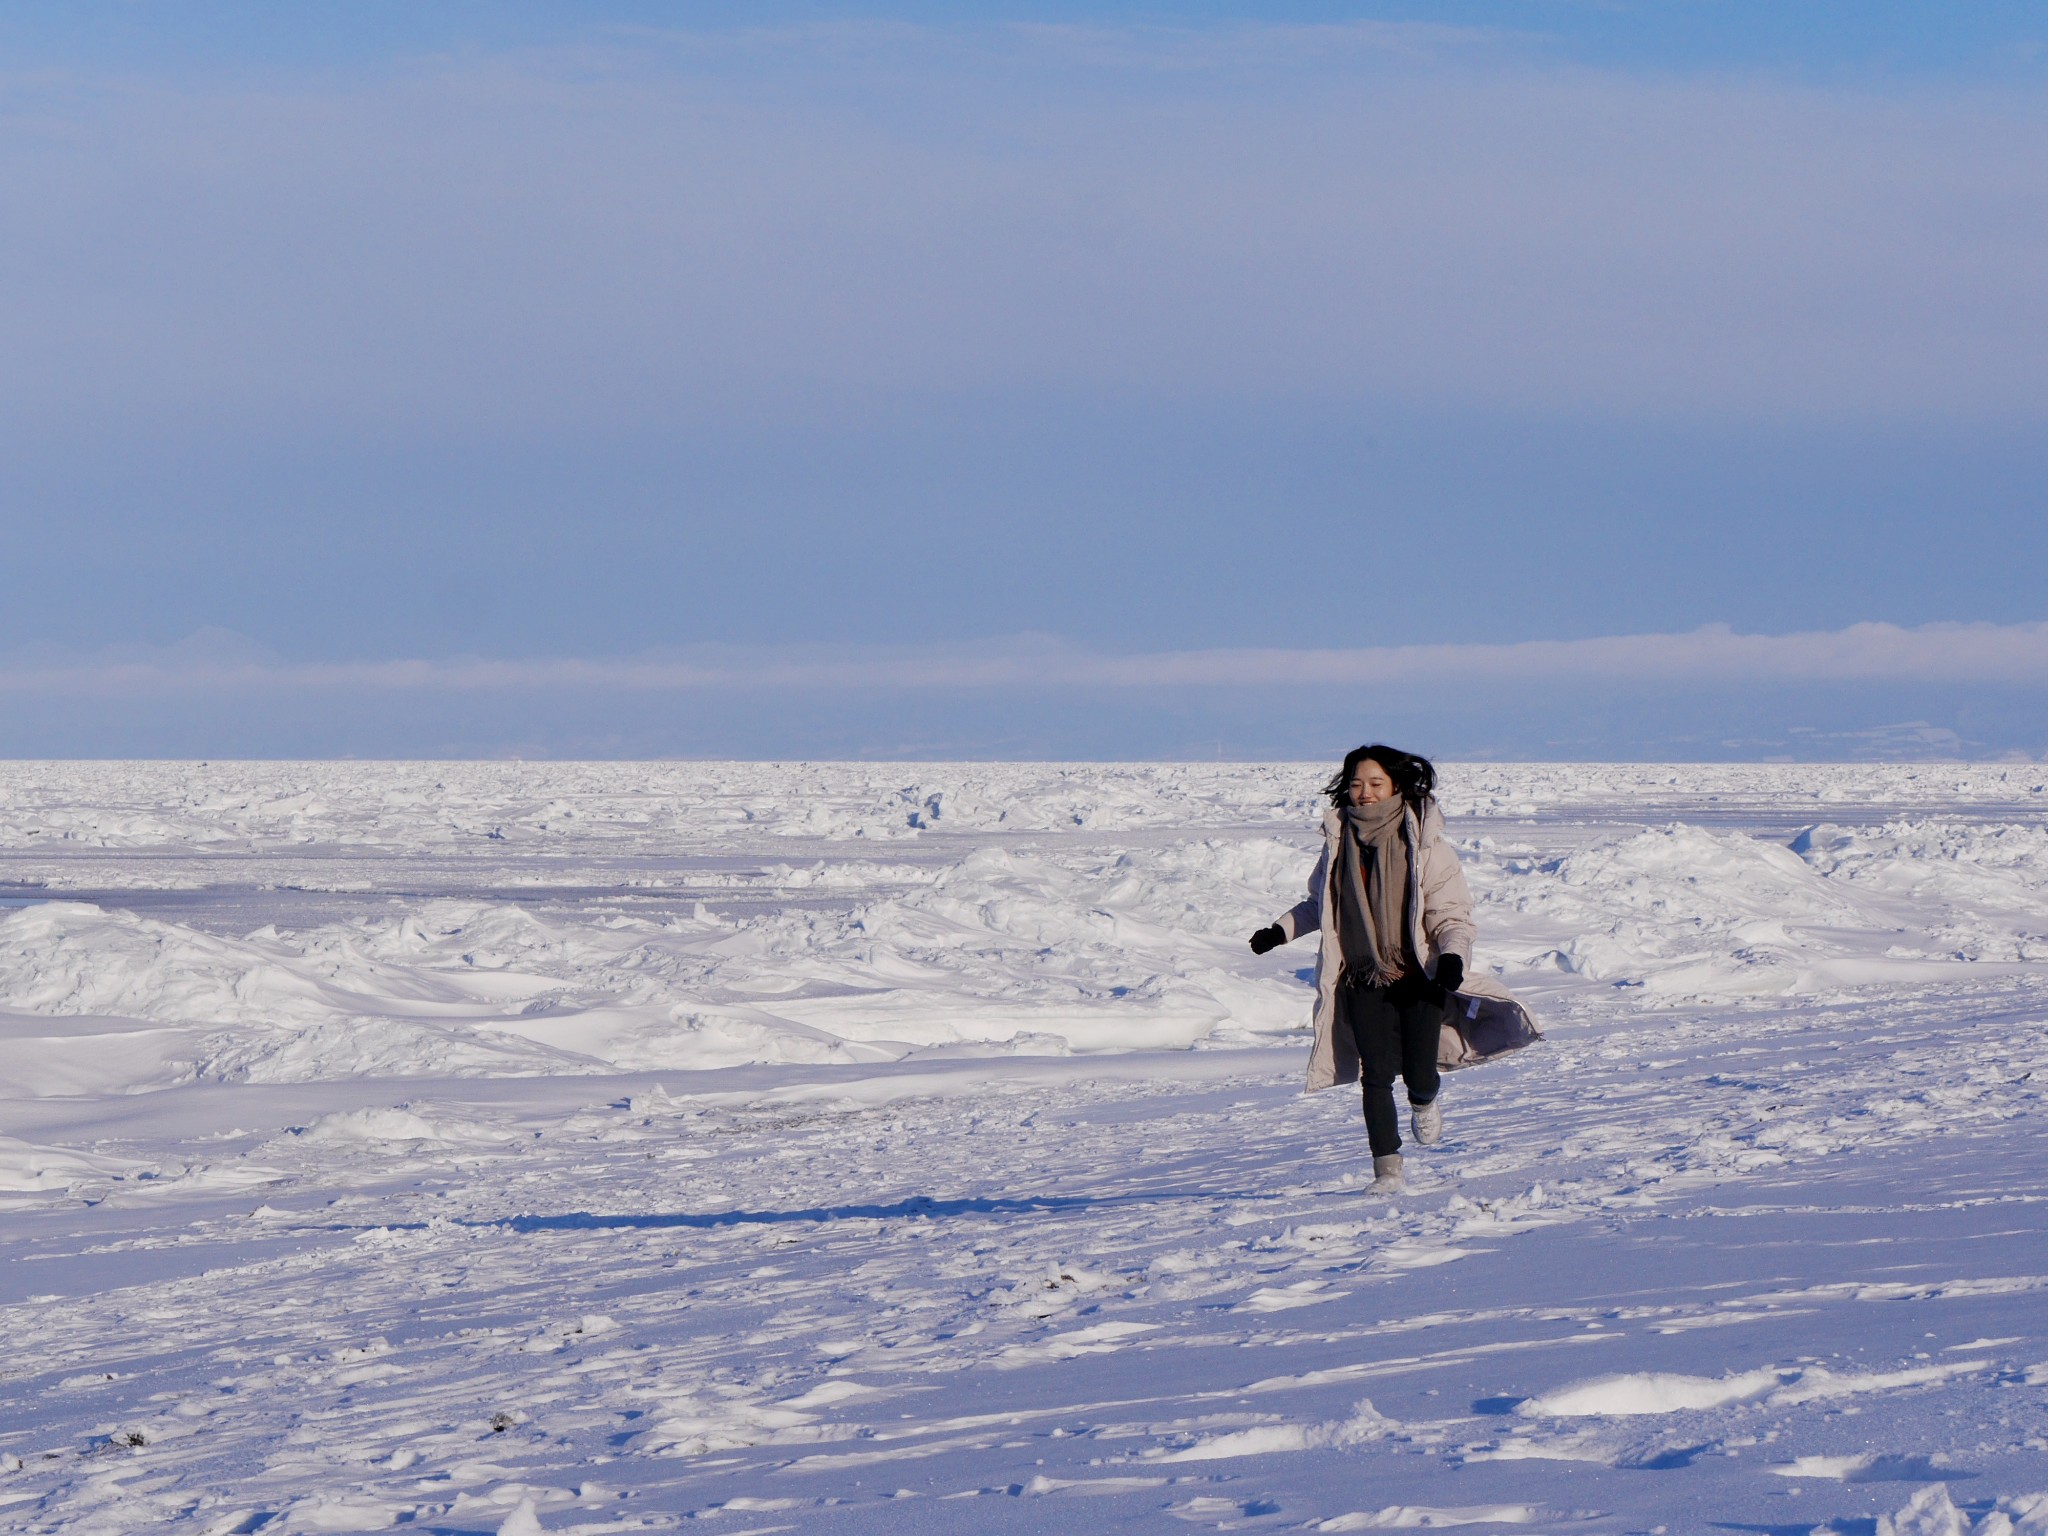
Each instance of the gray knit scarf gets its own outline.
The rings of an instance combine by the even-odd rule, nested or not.
[[[1409,857],[1402,833],[1406,806],[1399,795],[1373,805],[1343,807],[1337,862],[1338,933],[1344,960],[1344,976],[1355,984],[1389,985],[1405,973],[1407,943],[1405,918]]]

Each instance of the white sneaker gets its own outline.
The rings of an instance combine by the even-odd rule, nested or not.
[[[1411,1105],[1411,1132],[1418,1145],[1428,1146],[1434,1144],[1442,1138],[1443,1114],[1440,1097],[1426,1105],[1418,1106]]]
[[[1398,1190],[1403,1187],[1403,1162],[1400,1153],[1374,1157],[1373,1162],[1376,1189],[1383,1191]]]

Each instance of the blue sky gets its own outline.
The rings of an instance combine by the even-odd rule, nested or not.
[[[90,8],[57,8],[14,0],[0,9],[0,35],[11,55],[31,64],[92,70],[116,68],[212,75],[243,69],[383,69],[396,60],[437,52],[562,46],[631,28],[731,29],[886,19],[940,27],[1009,22],[1131,27],[1208,27],[1247,23],[1341,24],[1364,20],[1426,23],[1511,34],[1523,48],[1590,64],[1672,70],[1767,67],[1820,76],[2004,72],[2037,64],[2044,33],[2039,8],[2027,0],[1975,0],[1966,6],[1862,0],[1473,0],[1469,3],[1360,4],[1321,0],[1267,0],[1263,3],[1112,5],[1083,0],[1029,4],[852,4],[733,0],[729,3],[618,3],[614,0],[305,0],[290,6],[139,0]]]
[[[21,753],[1319,754],[1395,725],[1419,748],[1500,756],[1848,755],[1894,749],[2048,753],[2041,571],[2048,552],[2048,14],[2023,4],[1061,5],[0,5],[0,519],[0,750]],[[1595,644],[1713,627],[1784,642],[1779,652],[1646,648],[1675,671],[1616,673]],[[1812,662],[1811,635],[1852,646],[1903,627],[1860,662]]]

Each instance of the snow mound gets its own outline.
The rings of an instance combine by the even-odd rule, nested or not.
[[[1624,1417],[1706,1409],[1768,1397],[1773,1406],[1784,1407],[1936,1384],[1983,1370],[1981,1363],[1966,1361],[1870,1373],[1837,1373],[1820,1366],[1786,1369],[1764,1368],[1712,1377],[1665,1373],[1639,1373],[1602,1376],[1569,1385],[1518,1404],[1517,1412],[1530,1417]]]
[[[153,1163],[126,1157],[40,1145],[0,1135],[0,1192],[19,1194],[53,1191],[70,1192],[82,1186],[105,1180],[153,1176],[157,1170]]]
[[[2048,831],[2032,827],[1898,820],[1858,831],[1817,824],[1783,844],[1752,835],[1679,824],[1599,840],[1559,859],[1530,859],[1484,836],[1468,844],[1483,950],[1508,957],[1510,971],[1540,987],[1548,976],[1637,990],[1653,1005],[1793,996],[1841,997],[1877,985],[1926,984],[1951,974],[1954,962],[2048,960],[2048,923],[2041,918]]]
[[[396,1144],[428,1144],[451,1145],[505,1140],[505,1134],[466,1122],[426,1118],[403,1106],[338,1112],[322,1116],[295,1133],[300,1140],[313,1144],[378,1146]]]
[[[1391,1506],[1375,1511],[1350,1513],[1319,1521],[1309,1528],[1319,1532],[1345,1532],[1375,1530],[1443,1529],[1477,1525],[1511,1525],[1566,1522],[1588,1517],[1525,1504],[1496,1504],[1458,1507],[1442,1507],[1413,1505]]]
[[[1360,1399],[1347,1419],[1316,1423],[1270,1423],[1196,1440],[1193,1444],[1164,1453],[1155,1459],[1168,1462],[1198,1462],[1361,1445],[1395,1432],[1399,1425],[1378,1412],[1369,1399]]]
[[[191,1080],[283,1083],[372,1076],[502,1076],[888,1062],[918,1055],[1056,1055],[1250,1046],[1298,1039],[1308,1020],[1312,943],[1251,957],[1243,937],[1298,901],[1315,857],[1320,769],[1307,765],[0,764],[0,836],[25,880],[200,889],[238,853],[260,856],[265,875],[375,892],[433,859],[461,894],[323,905],[302,929],[225,933],[173,920],[184,908],[54,900],[0,915],[0,1093],[128,1092]],[[2048,959],[2048,830],[2038,824],[2043,775],[2030,769],[1699,769],[1468,765],[1446,770],[1444,800],[1477,903],[1478,961],[1546,1010],[1604,999],[1631,1009],[1849,999],[1877,988],[1929,988]],[[1810,804],[1833,819],[1765,836],[1684,822],[1617,830],[1610,813],[1559,846],[1528,843],[1545,817],[1620,796],[1683,811]],[[681,885],[701,898],[635,906],[604,899]],[[1999,810],[2000,820],[1932,810],[1965,794]],[[551,882],[606,898],[509,896]]]
[[[1711,1408],[1761,1397],[1780,1385],[1780,1373],[1765,1368],[1714,1378],[1673,1373],[1624,1373],[1593,1378],[1523,1402],[1516,1409],[1522,1415],[1550,1417],[1604,1416],[1612,1417],[1650,1415]]]
[[[2006,1511],[1993,1509],[1975,1523],[1954,1504],[1944,1483],[1936,1483],[1918,1490],[1905,1506],[1892,1513],[1880,1515],[1876,1523],[1876,1536],[2036,1536],[2048,1528],[2048,1521],[2038,1520],[2033,1514],[2024,1515],[2017,1524]]]
[[[108,1055],[89,1087],[106,1092],[190,1080],[287,1082],[374,1075],[502,1075],[894,1060],[920,1050],[1049,1054],[1257,1043],[1297,1032],[1305,1022],[1298,986],[1280,960],[1253,964],[1241,936],[1291,900],[1308,862],[1299,846],[1259,838],[1197,840],[1158,847],[1030,851],[984,846],[940,867],[784,867],[780,878],[807,897],[729,918],[705,911],[659,919],[532,910],[520,905],[445,899],[289,934],[270,926],[236,939],[112,907],[76,902],[41,902],[0,917],[0,999],[25,1016],[161,1026],[171,1031],[154,1057]],[[43,1029],[44,1044],[15,1054],[0,1079],[44,1071],[65,1030]],[[820,903],[808,893],[823,886],[844,893]]]

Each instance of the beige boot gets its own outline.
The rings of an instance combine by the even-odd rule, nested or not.
[[[1443,1124],[1443,1114],[1440,1097],[1427,1105],[1411,1106],[1411,1131],[1417,1143],[1424,1146],[1433,1145],[1441,1139]]]
[[[1382,1156],[1374,1156],[1373,1163],[1376,1189],[1399,1189],[1403,1183],[1403,1161],[1399,1152]]]

